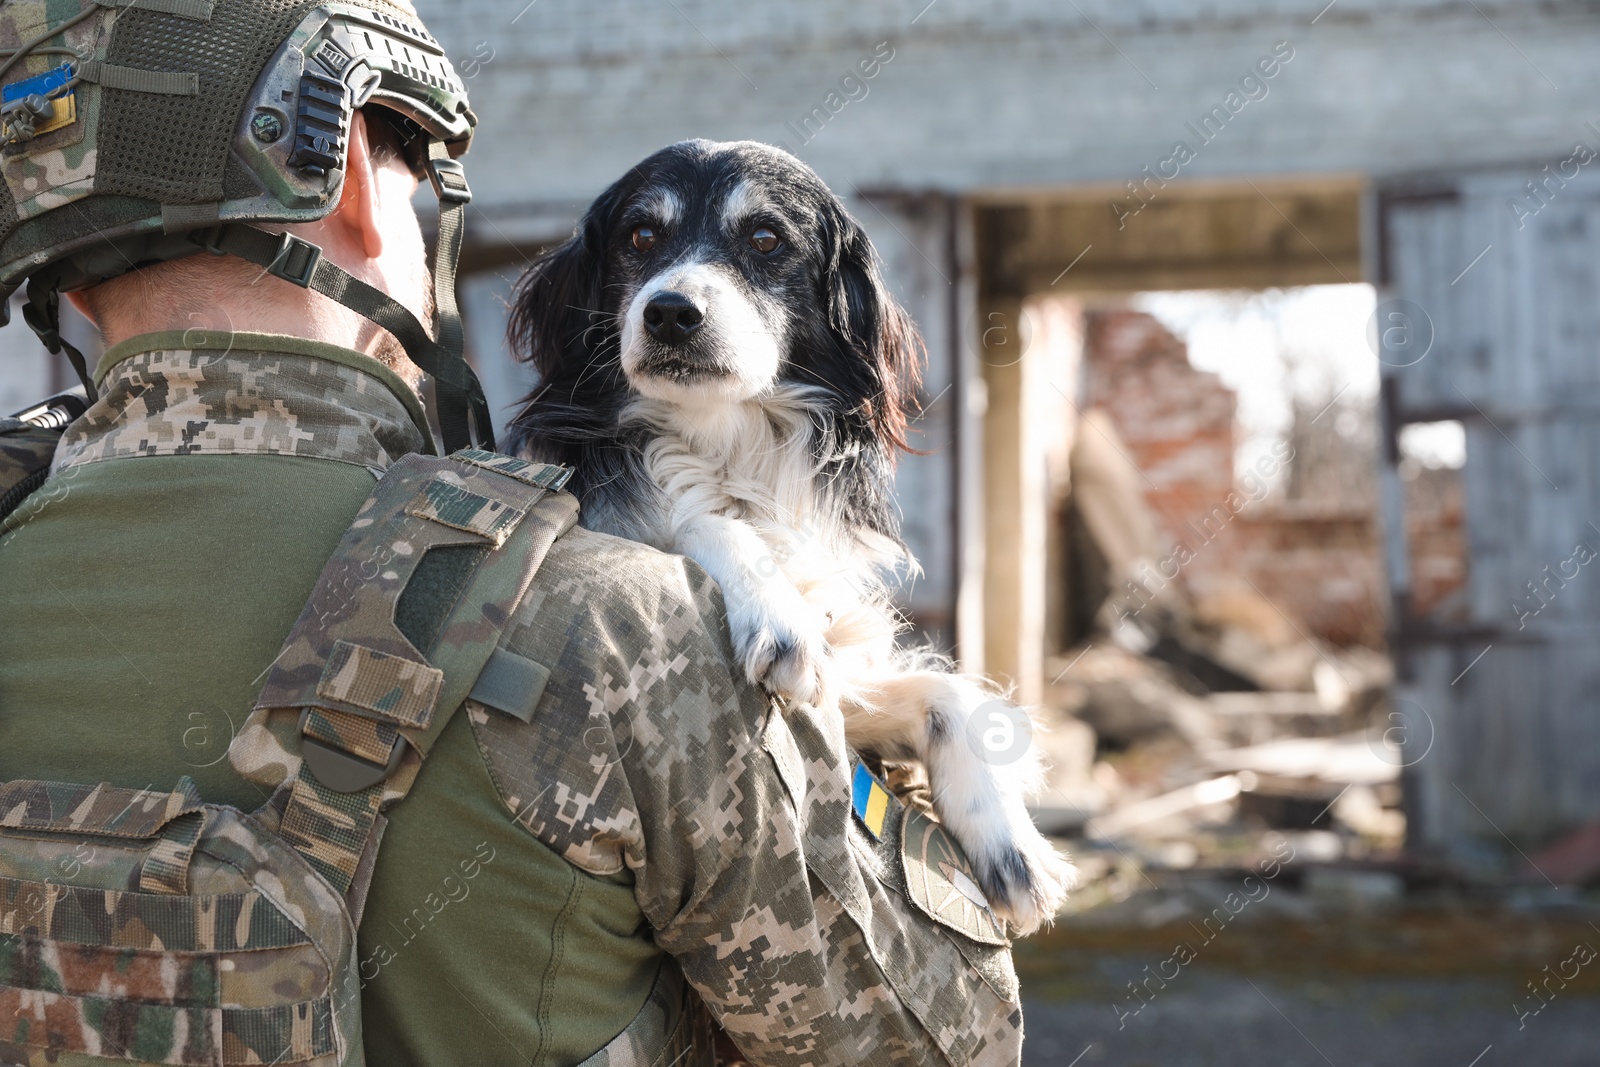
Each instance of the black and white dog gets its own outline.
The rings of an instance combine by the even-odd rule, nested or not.
[[[1036,755],[998,766],[967,741],[972,713],[999,697],[987,682],[954,673],[935,655],[895,648],[899,623],[883,581],[895,566],[915,566],[900,539],[891,493],[895,454],[904,447],[920,376],[921,345],[910,319],[886,291],[876,254],[861,228],[813,171],[784,151],[752,142],[718,143],[700,140],[671,145],[641,162],[591,204],[572,239],[542,256],[519,281],[510,320],[513,343],[541,377],[514,425],[512,451],[572,466],[584,525],[692,557],[721,585],[737,653],[751,680],[787,697],[841,710],[850,744],[889,759],[917,759],[927,767],[939,818],[960,842],[994,911],[1028,933],[1055,915],[1075,871],[1033,827],[1023,799],[1039,768]]]

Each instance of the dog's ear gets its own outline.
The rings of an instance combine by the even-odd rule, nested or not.
[[[862,227],[841,207],[831,212],[823,228],[829,245],[824,260],[828,266],[824,279],[825,299],[830,329],[841,344],[855,354],[871,376],[866,415],[879,439],[899,450],[914,452],[907,438],[909,422],[919,409],[919,393],[926,351],[916,325],[887,289],[879,257]]]
[[[532,363],[542,382],[549,382],[562,366],[585,366],[594,352],[603,346],[615,328],[603,306],[608,237],[616,210],[625,192],[620,182],[610,188],[589,207],[570,239],[540,254],[518,280],[513,291],[507,331],[509,346],[518,358]]]

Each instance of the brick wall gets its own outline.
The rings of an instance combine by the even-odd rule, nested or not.
[[[1235,396],[1215,374],[1196,370],[1188,362],[1187,346],[1148,314],[1125,310],[1089,312],[1085,332],[1085,402],[1107,411],[1142,478],[1144,495],[1168,549],[1188,548],[1178,579],[1203,614],[1227,614],[1239,599],[1266,599],[1289,615],[1295,628],[1337,644],[1383,644],[1387,601],[1374,499],[1362,492],[1290,500],[1285,494],[1290,472],[1282,470],[1269,488],[1250,489],[1235,478]]]
[[[1105,408],[1112,416],[1130,458],[1143,474],[1145,497],[1168,541],[1176,543],[1185,524],[1206,514],[1233,490],[1235,396],[1215,374],[1196,370],[1188,363],[1187,346],[1147,313],[1117,310],[1090,312],[1085,328],[1085,399],[1088,406]]]
[[[1465,622],[1468,616],[1464,593],[1467,580],[1468,549],[1464,515],[1463,473],[1455,469],[1435,469],[1418,466],[1403,470],[1406,521],[1411,583],[1409,612],[1416,617],[1434,615],[1438,621]]]
[[[1240,515],[1232,562],[1269,601],[1289,614],[1304,632],[1340,646],[1357,644],[1380,648],[1385,645],[1388,598],[1375,512],[1286,505]]]

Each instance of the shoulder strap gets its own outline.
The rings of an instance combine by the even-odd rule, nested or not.
[[[58,444],[67,425],[86,410],[85,398],[80,390],[58,395],[10,417],[0,417],[0,522],[45,482]]]
[[[278,832],[338,889],[349,893],[360,869],[370,868],[383,810],[405,796],[432,745],[493,659],[512,655],[498,648],[500,635],[555,538],[576,523],[576,499],[554,492],[567,482],[569,469],[465,449],[446,459],[409,455],[387,471],[341,541],[267,677],[249,721],[229,750],[237,771],[263,784],[291,783]]]

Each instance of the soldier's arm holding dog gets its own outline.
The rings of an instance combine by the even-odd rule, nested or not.
[[[1007,946],[980,943],[934,921],[906,895],[892,827],[877,842],[851,815],[851,763],[837,719],[800,706],[781,709],[745,680],[731,650],[719,591],[693,562],[617,539],[577,529],[556,543],[505,645],[551,670],[537,714],[526,724],[469,703],[480,747],[518,825],[592,876],[633,878],[635,898],[653,933],[752,1063],[765,1067],[844,1064],[1016,1064],[1021,1044],[1020,1010]]]

